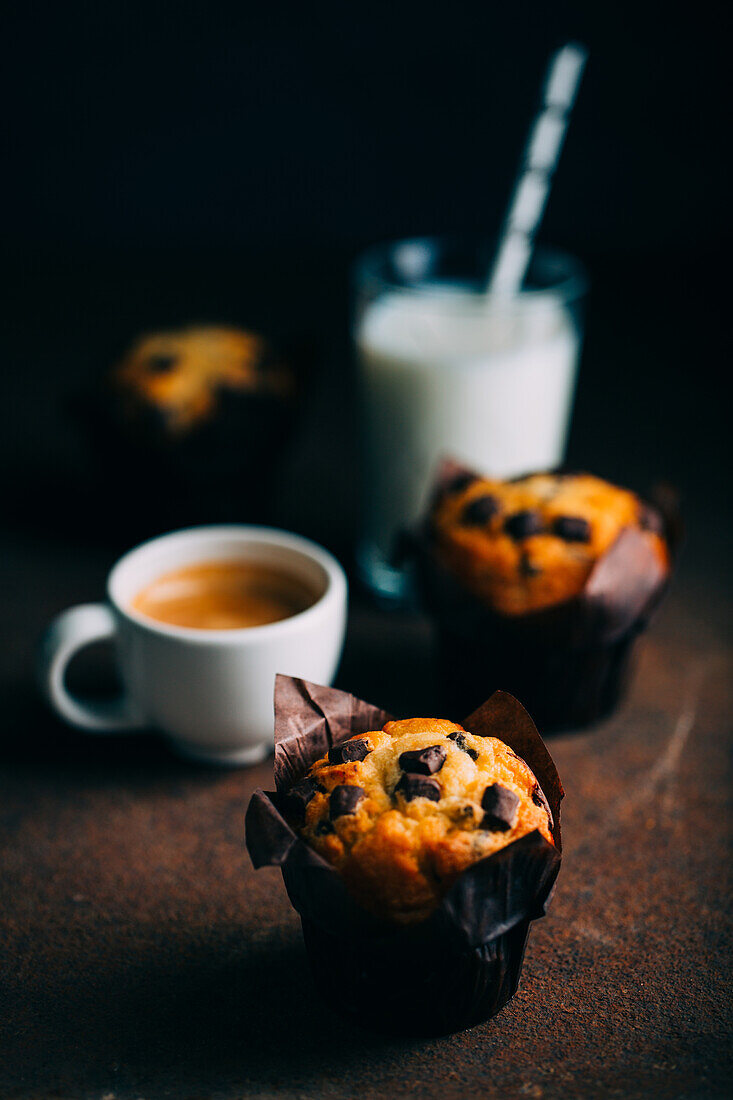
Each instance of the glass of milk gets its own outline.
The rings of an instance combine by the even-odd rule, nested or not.
[[[441,456],[450,455],[486,474],[504,478],[559,465],[563,460],[573,400],[581,338],[581,308],[587,284],[579,263],[561,253],[537,251],[520,294],[509,298],[491,297],[484,291],[495,247],[490,240],[426,238],[395,242],[369,250],[356,264],[354,334],[360,378],[364,454],[362,527],[358,549],[359,570],[366,583],[382,596],[399,598],[405,594],[406,578],[399,561],[400,533],[411,526],[424,510],[429,483]]]

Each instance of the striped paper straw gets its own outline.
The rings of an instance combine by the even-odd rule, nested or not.
[[[582,74],[587,58],[587,50],[579,44],[570,43],[558,50],[551,58],[546,75],[541,108],[533,123],[523,155],[520,169],[501,235],[500,244],[488,286],[489,293],[510,296],[519,292],[530,260],[535,235],[545,209],[553,174],[557,165]]]

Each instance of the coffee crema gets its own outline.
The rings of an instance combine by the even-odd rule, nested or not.
[[[288,572],[253,562],[217,560],[192,564],[163,574],[143,587],[131,601],[131,609],[154,620],[174,626],[204,630],[232,630],[274,623],[296,615],[313,605],[319,597],[314,590]]]

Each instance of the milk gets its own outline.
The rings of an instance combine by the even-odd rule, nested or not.
[[[561,300],[549,292],[524,295],[507,303],[487,301],[486,296],[452,286],[388,292],[366,306],[357,324],[355,338],[361,370],[365,437],[365,489],[362,564],[368,572],[390,561],[396,533],[416,520],[426,505],[426,489],[440,457],[448,454],[487,474],[503,477],[555,466],[562,461],[575,384],[580,338],[574,319]]]

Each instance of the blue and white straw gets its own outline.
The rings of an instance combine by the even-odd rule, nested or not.
[[[545,209],[553,174],[558,162],[572,109],[588,54],[583,46],[571,42],[558,50],[552,57],[548,66],[541,109],[534,121],[524,152],[520,170],[501,234],[500,243],[488,286],[489,294],[508,296],[516,294],[520,289],[529,264],[535,235]]]

